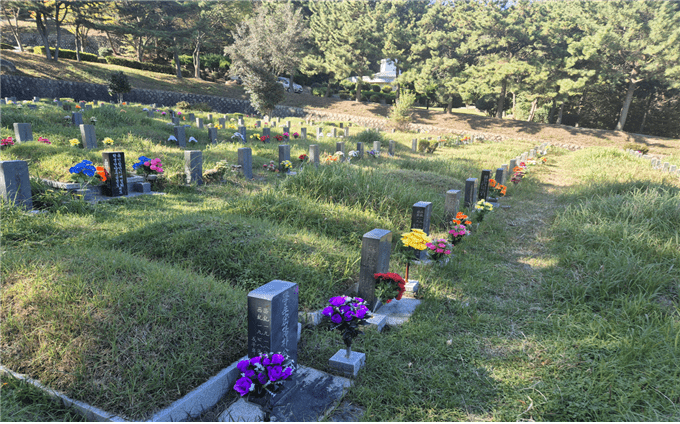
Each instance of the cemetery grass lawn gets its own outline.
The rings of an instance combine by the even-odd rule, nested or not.
[[[182,185],[183,152],[167,144],[167,118],[146,118],[139,105],[128,105],[125,111],[96,109],[98,139],[109,135],[126,155],[128,170],[138,155],[162,158],[168,177],[159,187],[167,194],[89,204],[82,202],[45,201],[46,214],[28,215],[2,204],[3,259],[0,268],[3,283],[1,345],[3,365],[112,413],[139,420],[174,401],[246,353],[246,292],[276,278],[299,283],[301,310],[320,310],[330,296],[346,293],[357,282],[362,234],[376,227],[394,231],[391,271],[403,273],[405,262],[399,235],[409,230],[411,205],[423,199],[433,202],[431,234],[445,237],[444,192],[463,188],[465,179],[478,176],[480,169],[492,169],[535,145],[524,140],[440,148],[433,156],[410,152],[411,133],[389,134],[398,143],[397,156],[312,167],[307,165],[293,178],[262,171],[262,165],[278,158],[277,144],[252,144],[255,181],[227,173],[223,182],[199,187]],[[594,147],[581,151],[550,150],[547,164],[532,166],[527,178],[510,189],[502,203],[512,207],[490,213],[473,236],[454,249],[455,257],[446,267],[412,267],[412,278],[421,280],[423,303],[409,323],[378,334],[370,330],[353,344],[354,350],[367,353],[368,362],[347,399],[367,409],[364,419],[372,421],[536,420],[549,421],[679,421],[680,317],[678,312],[680,271],[680,198],[678,181],[650,169],[648,163],[614,148]],[[87,151],[67,145],[73,129],[59,125],[63,112],[47,104],[33,114],[3,105],[1,136],[10,135],[11,122],[32,122],[34,136],[49,137],[53,145],[30,142],[2,151],[2,159],[28,159],[30,174],[66,181],[67,168],[85,158],[100,162],[102,149]],[[338,335],[305,326],[299,350],[301,364],[326,371],[328,358],[344,345]],[[204,172],[223,159],[234,165],[239,144],[208,145],[206,132],[191,128],[204,155]],[[322,152],[334,153],[336,139],[291,141],[291,159],[308,152],[310,144],[320,144]],[[380,138],[386,150],[387,135],[361,135],[352,126],[353,141]],[[18,410],[24,406],[3,392],[2,399]],[[228,140],[229,131],[221,130],[220,140]]]

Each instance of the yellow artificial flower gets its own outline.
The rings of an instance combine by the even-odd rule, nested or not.
[[[414,228],[408,233],[402,234],[402,243],[407,247],[411,247],[417,250],[424,250],[427,248],[426,244],[431,242],[430,238],[422,229],[418,229]]]
[[[114,144],[114,140],[108,137],[106,137],[103,141],[102,139],[102,143],[106,145],[112,145]]]
[[[74,139],[70,139],[69,142],[72,146],[76,146],[80,144],[80,141],[78,139],[72,138]]]

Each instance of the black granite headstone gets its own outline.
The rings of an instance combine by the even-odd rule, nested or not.
[[[432,203],[420,201],[414,204],[412,208],[412,212],[411,229],[415,228],[423,230],[428,236],[430,232],[430,226],[432,207]],[[424,260],[427,256],[425,249],[421,251],[414,249],[416,260]]]
[[[483,170],[481,174],[478,195],[478,200],[486,200],[488,194],[489,182],[491,175],[491,170]]]
[[[266,137],[271,137],[271,133],[269,132],[272,130],[268,127],[263,127],[262,130],[262,135]],[[271,140],[270,138],[266,138],[266,142],[268,143],[272,141]]]
[[[107,181],[104,184],[104,194],[113,197],[126,196],[128,193],[127,178],[126,173],[124,153],[122,152],[102,152],[103,161],[104,167],[108,173]]]
[[[248,356],[253,357],[263,353],[280,353],[286,355],[297,363],[297,335],[298,313],[298,299],[299,289],[297,284],[279,280],[274,280],[248,293]]]
[[[375,282],[374,273],[389,273],[389,263],[391,251],[392,235],[392,231],[381,229],[375,229],[364,234],[362,240],[358,295],[360,297],[367,301],[369,307],[372,311],[376,303],[375,292]]]
[[[72,112],[72,122],[75,126],[79,126],[84,124],[82,117],[82,113],[78,112]]]
[[[477,201],[477,178],[470,178],[466,180],[465,191],[465,207],[469,208],[473,207]]]

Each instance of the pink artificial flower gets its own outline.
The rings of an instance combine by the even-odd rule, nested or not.
[[[436,249],[436,252],[438,253],[442,253],[445,251],[442,249]]]
[[[142,165],[146,166],[150,166],[150,162],[148,161],[147,161]]]
[[[448,255],[452,252],[450,250],[446,250],[443,252],[447,255]]]
[[[447,247],[446,246],[444,243],[440,243],[439,242],[438,247],[443,248]]]
[[[431,243],[426,243],[426,246],[431,249],[434,249],[435,247],[435,245]]]

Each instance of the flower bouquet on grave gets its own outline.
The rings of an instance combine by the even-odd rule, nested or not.
[[[348,152],[349,157],[349,161],[353,160],[351,159],[359,158],[359,151],[355,150],[352,150]]]
[[[379,157],[379,152],[374,150],[371,150],[367,152],[373,159],[374,157],[374,159]]]
[[[279,169],[281,173],[286,174],[291,171],[292,167],[292,164],[290,160],[285,160],[280,163],[280,167]]]
[[[110,146],[114,144],[114,140],[108,137],[107,137],[103,139],[102,142],[105,145]]]
[[[495,198],[498,199],[501,197],[505,196],[507,189],[507,187],[499,183],[494,179],[493,178],[489,180],[489,192],[488,196],[491,198]]]
[[[294,139],[296,139],[300,137],[300,134],[296,132],[295,131],[292,135]]]
[[[276,134],[275,139],[279,142],[283,141],[284,137],[281,135],[277,135]]]
[[[469,217],[461,212],[458,212],[455,219],[451,220],[454,225],[453,228],[449,230],[450,243],[454,246],[462,240],[466,236],[470,235],[470,231],[467,227],[473,223],[467,219]]]
[[[290,139],[290,135],[289,132],[285,132],[284,131],[283,136],[285,140],[289,140]]]
[[[163,166],[159,158],[150,159],[144,156],[140,156],[137,163],[133,164],[133,170],[139,175],[143,175],[147,180],[150,175],[162,174],[164,171]]]
[[[255,133],[250,136],[250,138],[254,141],[260,141],[261,139],[261,138],[260,134],[256,133]]]
[[[266,135],[262,135],[259,139],[260,141],[264,143],[268,143],[270,138],[270,136]]]
[[[74,139],[70,139],[69,142],[71,146],[76,147],[80,146],[81,143],[79,139],[73,138]]]
[[[13,139],[10,135],[10,137],[4,138],[1,139],[0,148],[2,150],[4,150],[14,145],[15,144]]]
[[[198,141],[195,137],[191,136],[188,140],[188,143],[192,143],[197,144],[198,142]]]
[[[427,234],[421,229],[414,228],[408,233],[402,234],[401,240],[404,246],[413,248],[421,251],[427,249],[427,243],[431,243],[431,240]],[[409,275],[410,259],[407,259],[406,266],[406,272],[404,278],[407,282]]]
[[[279,353],[267,353],[240,361],[237,365],[237,369],[241,372],[241,378],[238,379],[233,387],[242,397],[248,394],[252,394],[257,397],[261,397],[268,393],[272,396],[283,386],[284,382],[295,370],[294,361],[287,356]]]
[[[349,358],[351,354],[351,346],[353,339],[359,335],[364,334],[359,330],[359,326],[366,325],[366,319],[371,318],[370,311],[365,300],[361,298],[354,298],[347,296],[339,296],[328,299],[331,304],[322,310],[322,314],[330,319],[331,323],[330,330],[337,330],[341,332],[343,340],[346,346],[346,357]]]
[[[106,181],[108,177],[107,172],[104,167],[98,166],[96,168],[90,160],[84,160],[69,169],[71,180],[77,182],[81,185],[81,189],[85,189],[89,185],[98,185],[101,183]]]
[[[49,140],[48,138],[42,137],[38,137],[38,141],[45,144],[52,144]]]
[[[451,249],[449,245],[445,239],[435,239],[430,243],[426,244],[428,250],[427,252],[431,259],[436,262],[441,263],[445,259],[451,254]]]
[[[483,199],[478,201],[475,205],[475,217],[477,222],[482,222],[485,215],[489,212],[493,211],[493,205]]]
[[[385,304],[389,303],[394,299],[400,301],[405,291],[405,281],[398,273],[376,273],[374,276],[376,282],[375,287],[375,295],[376,299]]]

